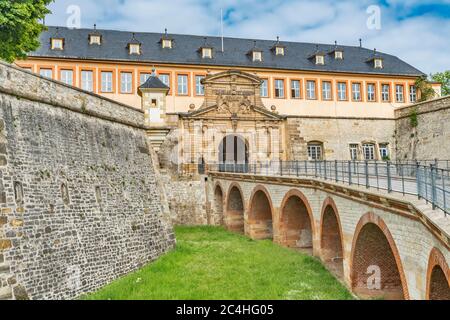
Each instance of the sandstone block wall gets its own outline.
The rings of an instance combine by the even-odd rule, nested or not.
[[[0,64],[0,289],[0,298],[31,299],[69,299],[94,290],[160,256],[175,245],[174,235],[164,209],[156,182],[150,149],[143,124],[143,113],[134,109],[29,73],[4,64]]]
[[[407,159],[430,160],[434,159],[445,160],[450,159],[450,128],[449,124],[450,120],[450,96],[449,96],[395,110],[396,123],[395,128],[395,134],[397,148],[396,153],[398,159],[403,160]],[[415,121],[416,126],[412,125]]]

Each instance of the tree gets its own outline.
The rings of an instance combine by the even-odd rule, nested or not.
[[[436,93],[428,81],[427,77],[425,76],[421,76],[423,77],[420,77],[416,80],[415,85],[417,89],[418,92],[420,92],[418,102],[421,102],[429,100],[435,98]]]
[[[436,82],[438,82],[442,84],[442,96],[445,96],[450,95],[450,70],[446,70],[448,71],[440,72],[436,73],[431,75],[431,79]]]
[[[54,0],[0,0],[0,58],[8,62],[12,62],[18,58],[25,58],[27,53],[38,48],[40,44],[38,38],[41,32],[45,30],[45,26],[39,22],[51,11],[46,7]]]

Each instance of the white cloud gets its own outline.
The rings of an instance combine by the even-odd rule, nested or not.
[[[359,1],[343,0],[339,1],[325,0],[310,1],[302,0],[219,0],[215,1],[197,0],[99,0],[95,2],[86,0],[57,0],[51,7],[53,14],[47,18],[47,25],[65,25],[67,17],[66,8],[70,5],[75,4],[80,6],[82,15],[82,27],[90,27],[96,22],[100,28],[140,31],[162,32],[167,27],[171,33],[218,35],[220,31],[220,8],[229,13],[226,21],[225,36],[266,39],[274,39],[278,35],[285,40],[327,43],[333,43],[336,39],[340,44],[358,45],[358,39],[362,37],[364,46],[395,55],[423,71],[427,73],[450,69],[450,45],[449,39],[450,20],[430,14],[397,20],[395,9],[399,6],[411,8],[417,5],[437,3],[431,0],[386,0],[389,6],[382,6],[382,28],[378,30],[369,30],[366,25],[367,15],[366,10],[368,6],[377,2],[368,0]],[[450,0],[441,0],[440,4],[450,4]]]

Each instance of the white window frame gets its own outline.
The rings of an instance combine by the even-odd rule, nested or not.
[[[322,55],[316,55],[316,65],[323,65],[325,64],[324,60],[324,56]]]
[[[202,75],[197,75],[195,76],[196,88],[196,95],[199,96],[204,96],[205,94],[205,89],[203,84],[201,84],[201,80],[202,80],[206,77]]]
[[[142,85],[150,78],[151,74],[150,72],[141,72],[139,75],[139,81],[140,85]]]
[[[66,84],[69,85],[73,86],[73,70],[67,69],[61,69],[60,72],[60,81],[61,81]]]
[[[380,157],[382,160],[387,158],[390,157],[389,146],[390,145],[386,143],[382,143],[378,145],[380,146],[379,147]]]
[[[170,48],[168,49],[172,48],[172,40],[168,39],[163,39],[162,42],[162,48]]]
[[[90,42],[89,40],[90,45],[96,44],[97,45],[101,45],[101,36],[97,35],[90,35]]]
[[[382,69],[383,67],[383,60],[381,59],[374,59],[374,68],[378,69]]]
[[[253,61],[256,62],[262,62],[262,52],[260,51],[253,51]]]
[[[322,81],[322,100],[332,100],[332,85],[331,81]]]
[[[166,86],[170,87],[170,75],[168,74],[166,74],[162,73],[164,74],[159,74],[158,77]]]
[[[371,83],[370,83],[368,84],[367,85],[367,98],[369,102],[373,102],[376,101],[376,91],[375,84]],[[372,88],[374,90],[369,90]]]
[[[269,81],[266,79],[262,79],[261,90],[261,97],[264,98],[268,98],[269,96]]]
[[[414,85],[410,85],[409,88],[409,94],[410,102],[414,103],[417,102],[417,87]]]
[[[51,40],[52,44],[52,50],[63,50],[64,46],[64,44],[63,39],[53,39]]]
[[[335,51],[335,59],[338,60],[342,60],[343,58],[343,52],[341,51]]]
[[[323,145],[320,143],[308,143],[307,149],[308,153],[308,159],[309,161],[322,160],[323,158]]]
[[[350,156],[350,160],[354,161],[358,160],[359,146],[359,144],[350,144],[349,146]]]
[[[177,91],[178,95],[187,96],[188,94],[188,75],[181,74],[177,76]]]
[[[337,83],[338,89],[338,100],[341,101],[346,101],[348,100],[347,93],[347,83],[345,82],[339,82]]]
[[[211,59],[212,57],[212,48],[202,48],[202,58]]]
[[[53,78],[53,70],[50,68],[41,68],[39,71],[40,76],[51,79]]]
[[[375,144],[371,143],[364,143],[362,146],[364,160],[376,160],[375,155]]]
[[[277,56],[280,55],[284,56],[285,52],[284,53],[284,48],[282,47],[276,47],[275,52],[276,50],[276,54]]]
[[[129,47],[129,53],[131,54],[135,54],[140,55],[141,51],[140,53],[140,45],[138,44],[130,44]]]
[[[81,70],[81,89],[86,91],[93,92],[94,88],[93,89],[94,83],[94,75],[92,70]],[[89,74],[89,78],[88,76]]]
[[[112,93],[113,91],[113,72],[111,71],[101,71],[101,92],[104,93]]]
[[[301,85],[300,80],[291,80],[291,97],[295,99],[300,99],[301,97]]]
[[[388,84],[382,84],[382,93],[381,91],[382,101],[385,102],[389,102],[390,100],[390,85]],[[384,89],[388,88],[387,89],[387,90]]]
[[[307,80],[306,83],[306,89],[307,99],[310,100],[315,100],[317,99],[316,86],[316,81],[314,80]]]
[[[400,84],[396,84],[395,86],[396,94],[396,102],[399,103],[403,103],[404,101],[404,85]],[[401,91],[399,90],[400,88],[401,90]]]
[[[352,99],[355,101],[362,101],[361,89],[362,87],[361,83],[352,83]]]
[[[275,79],[274,82],[275,94],[275,98],[284,98],[285,96],[285,85],[284,80],[280,79]],[[281,83],[281,87],[280,85]]]
[[[125,94],[129,94],[132,93],[133,87],[132,83],[133,81],[133,73],[131,72],[120,72],[121,89],[121,93]]]

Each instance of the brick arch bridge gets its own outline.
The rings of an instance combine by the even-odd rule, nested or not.
[[[363,298],[382,297],[386,299],[450,299],[450,273],[448,265],[450,258],[449,234],[438,227],[425,215],[405,199],[398,199],[372,191],[310,179],[271,177],[224,173],[210,173],[208,190],[223,196],[212,198],[215,203],[211,204],[217,224],[223,223],[229,230],[242,233],[254,239],[271,239],[278,244],[310,253],[319,258],[329,270],[357,295]]]

